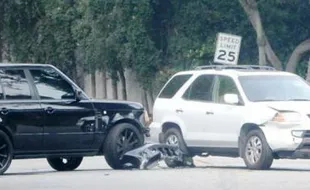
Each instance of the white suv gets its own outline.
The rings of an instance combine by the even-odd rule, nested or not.
[[[156,99],[153,110],[153,121],[150,126],[151,134],[151,141],[178,145],[189,157],[204,155],[235,157],[242,157],[248,168],[253,169],[268,169],[272,165],[273,159],[288,158],[294,159],[299,158],[310,158],[310,87],[307,82],[297,75],[287,72],[277,71],[271,67],[255,66],[206,66],[190,71],[180,72],[171,77],[161,91]],[[168,166],[173,167],[183,164],[166,160]]]

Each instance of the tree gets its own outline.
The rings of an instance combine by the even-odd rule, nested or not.
[[[263,2],[258,3],[256,0],[239,0],[239,1],[247,15],[249,20],[253,27],[256,32],[258,49],[259,51],[259,65],[265,65],[269,62],[271,64],[276,68],[281,70],[285,69],[290,72],[295,72],[298,64],[302,56],[305,52],[310,51],[310,39],[305,39],[296,46],[289,57],[286,64],[281,62],[279,57],[276,54],[271,46],[263,25],[259,10],[259,5],[265,3]],[[291,11],[297,6],[300,7],[308,7],[308,9],[297,9],[300,11],[292,13],[295,15],[299,15],[291,17],[294,19],[293,23],[298,23],[302,18],[304,14],[299,14],[302,12],[306,13],[306,10],[310,10],[309,7],[309,2],[302,1],[286,2],[281,1],[272,3],[268,2],[268,7],[273,7],[272,11],[268,11],[271,9],[263,9],[265,14],[271,14],[274,12],[278,13],[284,8]],[[282,21],[287,16],[291,16],[290,14],[286,15],[282,14]],[[295,37],[301,34],[299,30],[299,34],[295,33]]]

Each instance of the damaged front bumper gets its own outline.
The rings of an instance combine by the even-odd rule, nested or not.
[[[174,146],[165,144],[145,144],[143,146],[125,153],[122,159],[122,161],[124,165],[129,164],[134,168],[143,169],[149,169],[155,166],[160,161],[166,159],[175,160],[173,161],[183,162],[184,153],[180,150],[178,146]]]

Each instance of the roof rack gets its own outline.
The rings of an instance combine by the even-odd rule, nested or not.
[[[268,66],[252,65],[207,65],[205,66],[199,66],[194,69],[197,70],[203,70],[208,69],[223,70],[227,69],[238,70],[271,70],[275,71],[276,69],[274,67]]]

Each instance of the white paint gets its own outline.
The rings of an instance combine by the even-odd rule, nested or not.
[[[235,65],[238,64],[239,55],[242,37],[240,36],[233,35],[224,33],[218,33],[217,38],[216,49],[214,57],[214,62],[217,63],[227,64],[231,64]]]

